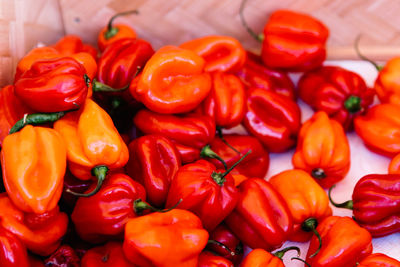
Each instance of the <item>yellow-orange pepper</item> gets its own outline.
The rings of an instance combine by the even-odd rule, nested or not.
[[[374,86],[379,99],[383,103],[387,103],[400,104],[400,57],[394,57],[388,61],[384,67],[380,70]]]
[[[91,192],[84,196],[92,195],[99,190],[108,170],[112,170],[121,168],[127,163],[129,156],[128,148],[116,129],[110,116],[99,106],[92,99],[87,99],[83,107],[78,111],[69,113],[54,124],[54,129],[62,135],[67,147],[67,158],[70,171],[78,178],[84,180],[90,179],[94,176],[98,179],[97,187]]]
[[[27,125],[20,131],[7,136],[4,140],[1,155],[1,159],[4,184],[9,196],[15,205],[20,209],[26,212],[31,212],[39,214],[46,212],[55,208],[61,196],[63,184],[63,179],[66,168],[66,148],[62,137],[53,129],[41,127],[35,127],[31,125]]]
[[[350,167],[350,149],[348,141],[343,128],[337,121],[330,119],[325,112],[321,111],[314,114],[309,120],[305,122],[301,128],[295,154],[293,155],[292,162],[295,168],[302,169],[311,174],[322,187],[328,188],[344,178]]]

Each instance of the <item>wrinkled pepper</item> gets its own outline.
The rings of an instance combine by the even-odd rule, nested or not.
[[[68,222],[68,216],[64,213],[60,212],[58,206],[54,209],[48,212],[41,214],[26,213],[18,209],[11,201],[6,193],[0,193],[0,225],[7,230],[11,232],[19,238],[26,247],[27,249],[36,254],[43,256],[49,255],[59,247],[61,239],[66,233]]]
[[[360,262],[357,265],[357,267],[400,267],[400,261],[399,261],[384,254],[380,253],[373,253],[375,254],[371,254],[365,258]]]
[[[88,85],[85,76],[86,72],[82,65],[73,58],[65,57],[38,61],[32,64],[31,68],[22,74],[15,84],[15,93],[18,98],[22,100],[25,105],[36,111],[43,112],[55,112],[75,109],[83,104],[88,93]]]
[[[317,249],[320,243],[317,237],[313,235],[307,254],[306,261],[313,267],[321,267],[354,266],[364,258],[371,254],[372,250],[372,238],[368,231],[362,228],[353,220],[349,217],[330,216],[326,218],[318,225],[317,230],[320,234],[322,239],[322,247],[318,254],[314,257],[310,257]]]
[[[212,163],[204,160],[197,161],[180,167],[171,183],[167,198],[166,207],[169,208],[173,206],[182,198],[182,202],[178,205],[180,209],[185,209],[190,211],[197,215],[201,220],[204,228],[210,231],[216,228],[232,211],[237,203],[238,191],[234,184],[234,181],[228,170],[224,171],[216,168]]]
[[[239,192],[239,200],[233,212],[225,219],[225,223],[238,238],[246,245],[254,249],[261,248],[270,251],[279,247],[288,239],[292,232],[293,228],[293,219],[290,211],[284,199],[272,186],[268,181],[260,178],[251,178],[244,181],[238,186]]]
[[[239,125],[244,117],[245,107],[245,91],[242,83],[239,78],[232,74],[228,74],[220,72],[211,73],[212,81],[212,88],[210,93],[198,108],[197,112],[213,118],[217,126],[221,127],[230,128]]]
[[[345,130],[353,130],[353,119],[360,114],[364,113],[372,103],[375,93],[373,89],[368,88],[363,78],[356,73],[336,66],[324,66],[304,74],[299,81],[298,86],[299,94],[302,100],[311,106],[315,111],[325,111],[329,117],[334,119],[339,122],[343,126]]]
[[[218,244],[211,243],[207,245],[207,249],[221,256],[226,258],[235,264],[238,264],[241,260],[243,256],[244,251],[243,250],[243,245],[239,239],[227,228],[225,224],[221,224],[215,228],[210,234],[210,240],[214,240],[221,243],[229,249],[229,250],[235,254],[233,255],[225,248]]]
[[[0,266],[5,267],[30,267],[27,251],[23,243],[19,240],[17,236],[3,228],[4,227],[0,227]]]
[[[238,161],[242,155],[246,154],[250,149],[251,152],[239,165],[232,170],[232,174],[240,174],[249,177],[253,177],[264,178],[266,175],[269,168],[269,153],[264,148],[257,138],[247,135],[229,134],[225,134],[222,139],[218,137],[214,138],[210,144],[211,150],[224,160],[228,168]],[[212,158],[206,158],[219,168],[223,168],[224,167],[220,160]],[[206,151],[203,150],[203,156]]]
[[[127,163],[129,156],[128,148],[116,129],[109,115],[92,100],[87,99],[83,107],[79,110],[68,114],[54,124],[54,129],[61,134],[67,147],[67,157],[69,169],[74,176],[83,180],[90,180],[94,175],[97,180],[97,185],[93,191],[84,196],[94,195],[100,188],[102,183],[105,179],[108,171],[121,168]],[[81,196],[81,194],[75,193]]]
[[[357,134],[368,148],[374,152],[388,156],[394,156],[400,152],[400,106],[393,104],[381,104],[371,107],[364,116],[359,116],[355,118],[354,123],[355,130]]]
[[[156,112],[168,114],[181,113],[188,112],[194,109],[204,100],[211,90],[211,79],[209,74],[204,72],[205,60],[192,51],[174,46],[164,46],[158,50],[147,62],[140,76],[138,83],[133,83],[134,87],[130,90],[134,98],[143,103],[149,109]]]
[[[117,242],[113,241],[108,241],[105,245],[92,248],[87,251],[83,257],[81,261],[81,267],[112,267],[116,266],[121,267],[134,267],[138,266],[129,262],[124,255],[122,247],[122,243]]]
[[[199,258],[197,267],[232,267],[234,266],[232,262],[225,258],[221,256],[216,255],[211,252],[207,251],[203,251],[199,256]]]
[[[26,212],[31,212],[39,214],[47,212],[56,208],[62,192],[63,184],[63,179],[66,169],[66,148],[62,137],[53,129],[28,125],[19,132],[9,135],[4,140],[1,155],[1,161],[4,184],[8,193],[10,198],[16,207]]]
[[[147,194],[147,201],[151,204],[157,207],[163,207],[165,204],[170,185],[171,182],[181,165],[181,161],[179,153],[175,146],[168,138],[156,134],[152,134],[137,138],[129,144],[129,160],[126,166],[127,173],[134,179],[145,187]]]
[[[319,111],[303,124],[300,131],[295,152],[292,159],[294,167],[305,171],[311,175],[323,188],[328,188],[339,181],[343,179],[350,169],[350,147],[346,135],[342,126],[336,120],[330,119],[325,112]]]
[[[214,121],[210,117],[197,114],[187,114],[179,116],[171,115],[161,114],[143,109],[136,114],[133,120],[135,125],[138,130],[145,134],[158,134],[166,137],[173,141],[181,156],[182,163],[190,163],[200,158],[200,150],[214,139],[216,128]]]
[[[126,175],[118,173],[110,175],[106,180],[100,190],[93,196],[85,198],[79,198],[71,215],[71,217],[78,235],[84,240],[93,243],[100,243],[110,239],[120,237],[123,233],[125,225],[129,219],[137,216],[134,206],[134,201],[139,199],[146,200],[146,192],[143,186]],[[88,191],[93,191],[94,184]]]
[[[301,120],[301,113],[297,104],[294,100],[271,91],[258,88],[251,88],[247,90],[247,104],[245,116],[243,121],[243,125],[250,134],[255,136],[270,152],[283,152],[295,145],[297,138],[298,131],[300,130]]]
[[[59,247],[52,255],[44,261],[45,265],[45,266],[60,267],[79,267],[81,266],[80,261],[80,259],[75,251],[71,246],[67,245],[64,244]]]
[[[194,52],[200,56],[205,60],[205,65],[204,70],[207,72],[213,72],[217,71],[224,72],[234,72],[239,70],[243,66],[246,59],[246,52],[238,40],[232,37],[228,36],[208,36],[202,37],[188,41],[180,45],[180,47],[186,49],[190,50]]]
[[[143,267],[174,267],[178,266],[187,267],[196,267],[198,262],[198,256],[205,247],[209,236],[206,230],[202,228],[201,220],[190,211],[178,209],[174,209],[165,213],[160,213],[156,212],[143,216],[130,219],[126,225],[125,230],[125,237],[123,245],[124,254],[128,260],[137,265]]]
[[[371,174],[363,177],[358,181],[353,190],[352,200],[341,203],[336,203],[331,199],[332,204],[337,207],[352,209],[355,221],[361,226],[370,232],[373,237],[380,237],[395,233],[400,231],[400,175],[396,174]]]
[[[283,263],[282,258],[287,251],[292,250],[297,250],[297,251],[299,255],[300,250],[296,247],[289,247],[284,249],[283,249],[272,254],[268,252],[263,249],[258,248],[253,250],[245,257],[240,265],[240,267],[282,267],[286,266]]]
[[[377,95],[381,103],[385,103],[400,104],[400,77],[399,79],[400,71],[400,57],[394,57],[387,61],[385,65],[379,72],[374,84],[374,86]]]
[[[266,90],[270,90],[282,95],[289,97],[292,99],[296,99],[295,91],[295,87],[292,81],[289,77],[287,73],[282,71],[265,67],[263,64],[261,57],[251,52],[247,51],[247,57],[244,66],[234,74],[240,78],[244,85],[248,88],[261,88]]]

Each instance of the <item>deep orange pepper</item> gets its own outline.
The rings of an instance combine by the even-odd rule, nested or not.
[[[297,247],[288,247],[272,254],[272,253],[266,251],[266,250],[259,248],[253,250],[245,257],[240,265],[240,267],[283,267],[285,266],[282,260],[283,255],[288,251],[291,250],[297,250],[299,251]]]
[[[391,161],[389,165],[388,172],[390,174],[400,174],[400,154],[397,154]]]
[[[400,261],[399,261],[384,254],[380,253],[374,253],[363,259],[357,266],[358,267],[400,267]]]
[[[70,170],[73,175],[80,179],[85,180],[92,178],[92,175],[96,176],[98,183],[94,191],[90,192],[93,194],[99,190],[102,182],[104,181],[107,171],[121,168],[127,163],[129,156],[128,148],[119,134],[112,121],[109,115],[102,109],[91,99],[87,99],[83,107],[79,110],[68,114],[59,120],[54,125],[54,129],[61,134],[67,147],[67,158]]]
[[[174,209],[164,213],[156,212],[129,220],[125,228],[125,237],[123,247],[124,254],[128,260],[137,265],[143,267],[196,267],[198,262],[199,255],[206,246],[209,234],[202,228],[202,224],[199,218],[188,210]]]
[[[303,125],[300,131],[295,154],[293,156],[292,161],[295,168],[303,169],[310,174],[323,188],[328,188],[339,181],[342,180],[349,170],[350,166],[350,149],[348,141],[343,128],[339,122],[329,118],[325,112],[321,111],[316,113],[307,121]]]
[[[232,37],[226,36],[207,36],[191,40],[180,45],[181,48],[187,49],[193,51],[206,60],[205,71],[210,72],[218,71],[227,72],[233,72],[237,71],[242,68],[245,62],[246,58],[246,52],[242,46],[239,41]]]
[[[4,140],[3,147],[1,153],[1,160],[3,172],[3,178],[5,186],[10,198],[17,207],[26,212],[43,213],[55,208],[61,196],[63,184],[63,179],[66,168],[66,148],[61,136],[53,129],[27,125],[19,132],[7,136]]]
[[[40,215],[29,213],[25,213],[17,208],[12,202],[6,193],[0,193],[0,225],[18,237],[31,252],[40,255],[45,256],[49,255],[57,249],[61,243],[61,239],[65,234],[67,230],[68,220],[68,216],[64,213],[60,212],[58,206],[53,210]]]
[[[96,48],[88,44],[83,43],[79,36],[73,35],[66,35],[57,42],[57,43],[51,46],[64,55],[69,56],[77,53],[81,53],[81,52],[90,54],[95,61],[97,57],[97,52]]]
[[[140,76],[136,89],[132,90],[133,96],[151,110],[156,112],[169,114],[176,113],[183,113],[193,110],[207,96],[211,89],[211,79],[209,74],[204,72],[205,61],[194,52],[174,46],[164,46],[157,51],[148,61],[143,70]]]
[[[289,237],[290,241],[305,242],[310,240],[317,225],[321,221],[332,214],[332,210],[329,205],[329,200],[327,195],[323,189],[309,174],[302,170],[287,170],[289,171],[284,171],[270,178],[269,181],[272,185],[284,198],[293,217],[294,225],[293,232]]]
[[[400,57],[394,57],[387,62],[384,67],[380,70],[377,78],[375,81],[374,87],[381,103],[387,103],[400,104]]]
[[[136,267],[135,264],[129,262],[126,258],[123,253],[122,247],[122,243],[117,242],[113,241],[108,241],[105,245],[92,248],[87,251],[83,257],[81,261],[81,267]]]

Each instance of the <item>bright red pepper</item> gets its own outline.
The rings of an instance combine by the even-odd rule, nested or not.
[[[234,72],[240,69],[243,65],[245,61],[246,57],[246,52],[242,46],[239,41],[232,37],[226,36],[206,36],[191,40],[180,45],[181,48],[187,49],[193,51],[199,55],[199,56],[203,57],[206,63],[204,69],[208,72],[213,72],[217,71],[226,72]]]
[[[181,156],[182,163],[187,163],[192,162],[200,158],[200,149],[213,140],[215,135],[216,127],[214,122],[210,117],[197,114],[186,114],[181,116],[161,114],[146,110],[141,110],[134,117],[133,121],[138,130],[145,134],[158,134],[166,137],[173,141]]]
[[[167,138],[160,135],[153,134],[151,135],[147,135],[136,139],[129,144],[129,150],[130,154],[126,169],[129,175],[143,185],[147,193],[147,199],[149,203],[157,207],[163,207],[165,204],[170,184],[181,165],[181,162],[179,153],[172,142]]]
[[[243,122],[243,124],[248,132],[258,138],[261,143],[271,152],[282,152],[287,150],[294,146],[296,142],[301,123],[301,112],[296,102],[289,98],[276,93],[272,91],[256,88],[251,88],[247,90],[247,110]]]
[[[83,66],[72,58],[65,57],[38,61],[32,64],[31,68],[22,74],[15,84],[15,95],[19,98],[29,107],[34,110],[41,112],[54,112],[71,110],[83,105],[88,92],[88,86],[85,77],[86,72]]]
[[[68,245],[62,245],[48,258],[45,261],[45,266],[60,267],[80,267],[80,259],[74,249]]]
[[[87,251],[83,257],[81,261],[81,267],[136,267],[136,265],[129,262],[124,255],[122,247],[122,243],[117,242],[113,241],[108,241],[105,245],[92,248]]]
[[[232,170],[232,174],[241,174],[248,177],[253,177],[264,178],[266,175],[269,168],[269,153],[264,148],[257,138],[248,135],[226,134],[222,139],[218,137],[214,138],[209,147],[219,156],[224,160],[228,167],[230,167],[239,160],[241,156],[245,154],[251,149],[251,152],[239,165]],[[217,159],[210,158],[206,160],[210,161],[219,168],[224,168],[223,164]],[[230,148],[227,144],[231,146]]]
[[[315,18],[305,14],[288,10],[276,10],[271,15],[264,28],[264,37],[262,45],[262,58],[265,65],[272,68],[279,68],[294,71],[302,71],[312,69],[321,66],[326,57],[326,49],[325,44],[329,35],[329,31],[325,25]]]
[[[239,190],[239,200],[233,212],[225,219],[225,223],[242,242],[252,248],[262,248],[268,251],[278,248],[288,239],[293,229],[293,219],[289,209],[283,197],[274,189],[270,183],[263,179],[259,178],[251,178],[244,181],[238,186]]]
[[[198,160],[196,162],[182,166],[178,171],[172,181],[169,190],[166,205],[167,208],[174,206],[182,198],[182,202],[178,205],[180,209],[186,209],[191,211],[197,215],[201,220],[205,228],[209,231],[213,230],[219,224],[230,214],[235,207],[238,195],[238,191],[234,184],[234,180],[230,174],[219,169],[209,162],[204,160]]]
[[[239,239],[227,228],[225,224],[221,224],[210,233],[210,239],[221,243],[225,246],[232,252],[236,255],[233,255],[225,248],[218,244],[212,244],[207,245],[207,249],[209,249],[214,252],[226,258],[236,264],[240,262],[243,256],[243,245]]]
[[[292,99],[296,99],[295,91],[295,87],[292,81],[287,74],[288,73],[282,71],[265,67],[260,56],[248,51],[246,60],[244,65],[242,69],[235,73],[242,81],[244,85],[248,88],[261,88],[266,90],[270,90],[282,95],[289,97]]]
[[[400,267],[400,261],[399,261],[384,254],[380,253],[374,253],[363,259],[357,266],[358,267]]]
[[[366,111],[373,101],[375,93],[373,89],[367,87],[362,77],[356,73],[336,66],[325,66],[315,70],[305,73],[301,78],[298,84],[298,88],[301,99],[312,107],[315,111],[324,111],[332,118],[338,121],[347,130],[353,130],[353,118]]]
[[[3,228],[4,227],[0,227],[0,266],[5,267],[29,267],[30,265],[28,260],[28,256],[27,251],[23,243],[19,240],[17,236]]]
[[[134,207],[134,201],[138,199],[146,200],[146,192],[143,186],[133,180],[129,176],[122,174],[113,174],[108,177],[100,190],[95,195],[85,198],[79,198],[72,213],[71,217],[78,235],[84,240],[93,243],[99,243],[112,238],[119,238],[123,233],[124,228],[129,219],[137,216]],[[91,191],[94,185],[87,191]]]
[[[319,246],[319,242],[317,237],[313,235],[307,254],[306,261],[313,267],[326,267],[349,266],[356,266],[356,263],[372,253],[372,238],[368,231],[358,226],[356,222],[349,217],[330,216],[326,218],[318,225],[317,230],[320,234],[322,239],[322,247],[318,254],[314,257],[310,257],[317,249]]]
[[[197,267],[232,267],[234,266],[232,262],[225,258],[221,256],[216,255],[211,252],[207,251],[204,251],[200,254]]]

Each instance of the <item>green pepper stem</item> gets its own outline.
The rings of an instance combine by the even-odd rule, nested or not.
[[[321,168],[316,168],[311,171],[311,175],[313,178],[320,179],[326,178],[326,175],[323,169]]]
[[[226,171],[228,168],[226,162],[217,154],[210,148],[210,145],[205,145],[207,146],[204,146],[200,153],[200,156],[204,158],[206,157],[211,158],[213,158],[219,160],[223,165]]]
[[[208,240],[207,243],[207,245],[210,245],[211,244],[219,246],[226,250],[231,256],[235,256],[237,254],[234,252],[228,247],[224,244],[218,241],[214,240]]]
[[[361,59],[366,61],[370,63],[375,67],[377,71],[381,71],[383,68],[383,66],[377,64],[377,63],[363,55],[360,51],[359,48],[359,43],[361,38],[361,34],[359,34],[356,39],[354,45],[355,50],[357,54]]]
[[[231,145],[227,142],[223,136],[222,131],[222,127],[218,126],[217,125],[216,130],[218,135],[222,142],[228,146],[229,148],[235,152],[240,155],[241,153]]]
[[[118,28],[114,28],[112,25],[114,20],[118,17],[127,15],[131,14],[135,14],[135,15],[139,14],[139,11],[137,10],[129,10],[131,11],[127,11],[115,14],[109,21],[107,26],[107,30],[104,34],[105,39],[107,40],[111,38],[117,34],[118,32]]]
[[[361,98],[357,96],[352,95],[346,99],[344,103],[345,108],[346,108],[351,114],[356,113],[361,110]]]
[[[253,31],[249,26],[246,21],[244,17],[244,8],[247,2],[247,0],[242,0],[239,11],[239,13],[242,24],[245,28],[248,33],[256,40],[260,42],[262,42],[264,39],[264,35],[262,34],[258,34]]]
[[[336,186],[334,184],[328,191],[328,197],[331,203],[336,207],[340,208],[344,208],[348,209],[353,210],[353,201],[351,200],[346,201],[342,203],[337,203],[332,200],[331,193],[332,189]]]
[[[109,170],[109,169],[107,166],[103,165],[98,165],[91,170],[92,175],[97,178],[97,184],[95,188],[91,192],[87,193],[80,193],[69,190],[71,189],[66,189],[66,192],[79,197],[88,197],[92,196],[97,193],[100,189],[106,177]]]
[[[299,248],[295,246],[290,246],[292,247],[288,247],[278,251],[274,253],[273,254],[280,259],[282,259],[284,255],[287,251],[294,250],[298,251],[297,252],[297,255],[299,258],[300,254],[300,250]]]
[[[100,82],[95,79],[93,79],[92,84],[92,88],[93,92],[119,92],[127,90],[129,88],[129,84],[121,88],[114,88]]]
[[[154,207],[143,201],[139,198],[134,201],[133,207],[136,214],[142,214],[144,210],[150,210],[154,212],[159,212],[164,213],[176,208],[182,201],[182,199],[178,199],[180,200],[173,206],[167,209],[158,209]]]
[[[319,246],[317,249],[310,257],[311,258],[317,255],[319,252],[322,246],[322,239],[320,235],[316,229],[318,222],[316,218],[309,218],[303,222],[301,226],[302,230],[306,232],[313,232],[317,237],[319,241]]]
[[[211,176],[218,185],[223,186],[224,183],[226,179],[225,180],[225,176],[231,172],[241,161],[251,153],[251,150],[250,150],[243,156],[239,159],[239,160],[223,173],[218,173],[214,171],[212,172]]]
[[[291,260],[297,260],[303,262],[305,264],[309,267],[311,267],[311,265],[309,263],[302,259],[298,257],[292,257]]]

